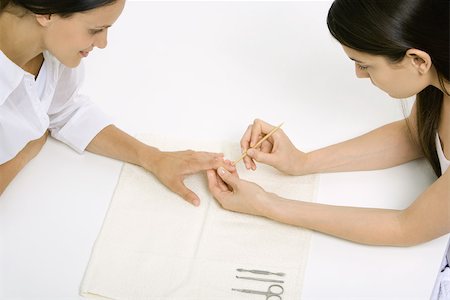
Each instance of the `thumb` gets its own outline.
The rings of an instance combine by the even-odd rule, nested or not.
[[[218,174],[223,181],[233,188],[233,190],[236,189],[239,181],[239,177],[235,176],[228,171],[224,168],[223,167],[219,167],[217,171]]]
[[[250,149],[248,150],[247,151],[247,155],[258,162],[265,163],[263,164],[273,165],[273,154],[269,153],[267,153],[254,149]]]
[[[197,195],[192,191],[186,187],[182,181],[181,181],[177,183],[174,188],[174,192],[183,198],[183,199],[192,204],[195,206],[199,206],[200,202],[200,201]]]

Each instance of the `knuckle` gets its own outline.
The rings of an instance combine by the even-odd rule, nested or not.
[[[182,192],[181,196],[185,199],[189,201],[191,201],[191,192],[187,191],[183,191],[185,192]]]

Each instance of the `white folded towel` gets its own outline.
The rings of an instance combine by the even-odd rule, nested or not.
[[[236,213],[222,209],[209,193],[205,173],[189,176],[184,182],[201,198],[201,207],[193,207],[161,184],[151,174],[136,166],[125,164],[100,233],[95,243],[81,287],[81,295],[93,299],[136,300],[174,300],[265,299],[261,296],[233,291],[232,288],[266,291],[272,283],[236,278],[238,276],[280,280],[284,281],[282,299],[300,299],[304,272],[307,260],[311,232],[307,230],[275,222],[265,218]],[[318,177],[314,175],[299,177],[283,175],[271,167],[259,165],[256,172],[248,171],[241,167],[239,173],[242,178],[256,182],[267,190],[288,198],[314,202]],[[230,160],[239,157],[241,148],[236,144],[211,143],[204,145],[194,143],[196,150],[223,152]],[[140,139],[164,150],[180,150],[193,147],[193,142],[169,141],[153,137],[145,137]],[[237,271],[238,268],[283,272],[286,276],[264,275]]]

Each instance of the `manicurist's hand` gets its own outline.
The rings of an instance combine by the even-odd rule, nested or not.
[[[273,129],[275,126],[258,119],[256,119],[247,129],[242,138],[240,143],[242,152],[248,150],[244,162],[247,169],[255,170],[256,166],[255,161],[270,165],[287,174],[294,175],[298,175],[302,174],[301,167],[306,159],[306,154],[298,150],[292,143],[282,129],[277,130],[274,134],[261,144],[258,148],[252,149],[254,145]]]
[[[142,164],[144,165],[142,166],[152,172],[164,185],[187,201],[196,206],[200,205],[200,199],[194,192],[185,186],[184,182],[183,182],[186,176],[199,172],[213,169],[215,170],[220,167],[224,167],[230,171],[236,171],[229,161],[224,160],[223,154],[204,152],[199,152],[188,150],[187,151],[169,152],[160,152],[156,154],[152,153],[151,165]]]
[[[217,171],[208,169],[207,174],[209,189],[213,195],[223,208],[233,211],[260,216],[267,216],[277,200],[277,196],[273,193],[269,193],[256,184],[251,182],[240,179],[236,171],[229,171],[224,168],[220,167]]]

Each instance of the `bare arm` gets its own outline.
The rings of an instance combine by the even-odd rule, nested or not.
[[[284,132],[280,129],[259,148],[254,153],[248,152],[249,156],[243,158],[248,168],[257,169],[253,160],[268,164],[288,174],[297,175],[326,172],[334,172],[381,169],[390,167],[414,160],[423,156],[420,148],[416,142],[415,108],[407,119],[394,122],[381,127],[361,136],[333,145],[307,153],[296,149]],[[241,147],[245,150],[270,131],[274,127],[260,120],[255,120],[254,124],[249,127],[241,140]]]
[[[46,141],[48,135],[47,131],[42,137],[36,140],[29,142],[14,158],[9,161],[5,163],[0,165],[0,196],[6,188],[15,177],[23,168],[26,164],[36,156],[42,148]]]
[[[359,243],[375,245],[410,246],[428,241],[450,232],[450,176],[450,172],[446,173],[424,192],[414,203],[404,210],[396,210],[369,208],[365,208],[334,206],[282,199],[278,198],[274,203],[274,207],[267,212],[267,217],[281,222],[311,229]]]
[[[119,129],[113,125],[111,125],[104,128],[89,144],[86,149],[90,152],[105,156],[133,164],[139,165],[143,165],[143,157],[145,154],[149,157],[146,158],[149,166],[153,165],[156,158],[160,151],[156,148],[147,145],[141,142]]]
[[[138,165],[153,173],[163,184],[189,202],[195,205],[199,205],[200,200],[196,194],[185,186],[183,182],[185,176],[198,172],[211,169],[216,169],[221,166],[224,166],[231,170],[235,169],[230,164],[226,164],[223,159],[223,154],[191,151],[164,152],[143,143],[112,125],[103,129],[91,142],[86,149],[91,152],[123,161]]]
[[[419,158],[423,156],[422,152],[418,146],[412,139],[405,119],[388,124],[356,138],[311,152],[307,154],[304,169],[311,171],[306,173],[331,172],[350,171],[382,169],[402,164]]]
[[[229,210],[262,216],[284,223],[317,231],[359,243],[375,245],[409,246],[428,241],[450,232],[450,170],[443,175],[406,209],[398,210],[336,206],[285,199],[272,193],[268,193],[254,183],[241,180],[236,176],[219,168],[218,176],[214,171],[208,171],[209,188],[215,197],[223,207]],[[226,186],[221,180],[227,183]]]
[[[450,232],[450,170],[443,175],[405,210],[350,207],[327,205],[286,199],[265,191],[255,184],[238,178],[239,177],[220,168],[217,173],[213,171],[208,171],[209,187],[214,196],[224,208],[234,211],[263,216],[284,223],[306,228],[363,244],[407,246],[424,242]],[[297,174],[377,169],[397,165],[421,157],[422,153],[414,141],[416,139],[415,109],[408,121],[412,127],[410,132],[405,121],[400,121],[389,124],[357,138],[315,151],[309,154],[295,153],[289,141],[282,132],[278,131],[273,139],[268,140],[273,146],[266,145],[268,151],[261,156],[277,166],[287,166],[279,158],[288,156],[287,162],[296,163],[299,167]],[[259,132],[266,132],[273,127],[255,122],[253,126],[260,126]],[[246,147],[249,136],[248,131],[243,139]],[[290,154],[298,155],[294,160]]]

